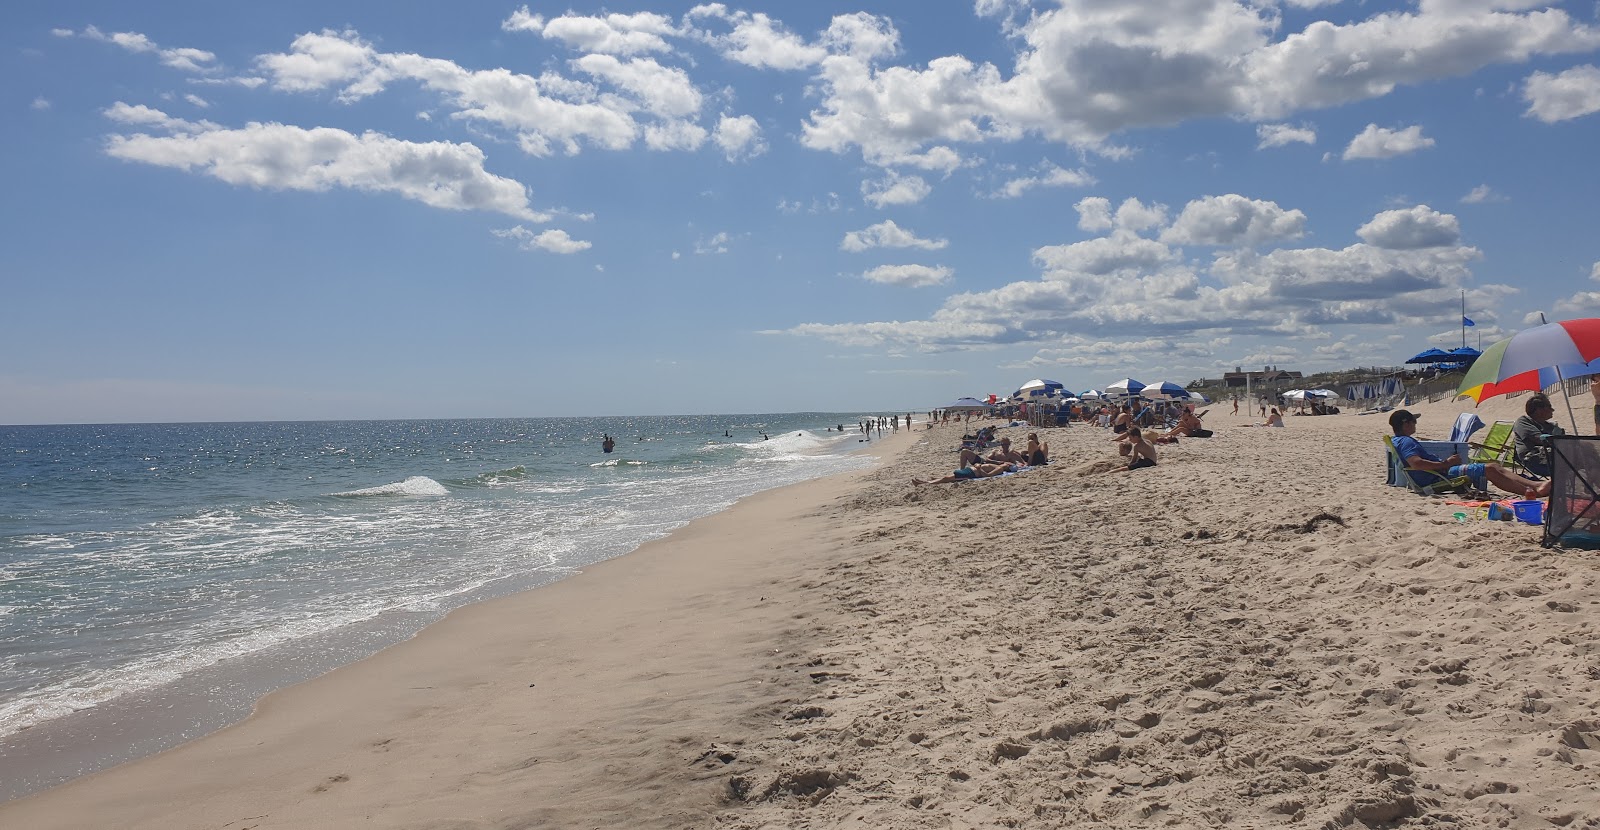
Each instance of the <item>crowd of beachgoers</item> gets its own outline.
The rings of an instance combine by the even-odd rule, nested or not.
[[[1127,403],[1095,406],[1076,404],[1063,409],[1059,423],[1096,427],[1108,431],[1118,456],[1126,462],[1113,471],[1125,472],[1156,466],[1158,457],[1157,445],[1176,444],[1183,438],[1209,438],[1214,433],[1202,424],[1207,410],[1196,411],[1193,404],[1151,405],[1135,398]],[[986,424],[961,437],[957,469],[949,475],[935,479],[912,479],[914,485],[954,483],[966,480],[999,476],[1050,463],[1049,444],[1040,440],[1037,432],[1028,433],[1025,448],[1014,448],[1011,437],[997,437],[998,426]],[[969,425],[973,424],[973,414],[958,415],[948,411],[929,412],[928,428],[955,421]],[[1282,415],[1274,408],[1262,426],[1283,426]]]

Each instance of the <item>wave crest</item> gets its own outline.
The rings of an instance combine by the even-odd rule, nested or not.
[[[449,491],[445,486],[434,480],[425,476],[411,476],[402,481],[373,487],[331,494],[336,497],[404,496],[437,496],[448,495]]]

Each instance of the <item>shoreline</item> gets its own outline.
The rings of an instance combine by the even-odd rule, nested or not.
[[[913,488],[908,482],[949,472],[964,424],[874,443],[878,466],[761,493],[651,545],[540,591],[466,608],[407,644],[266,698],[252,719],[198,742],[1,807],[0,822],[32,827],[394,827],[456,830],[531,826],[759,830],[777,827],[1259,827],[1600,827],[1600,645],[1600,559],[1591,551],[1539,548],[1539,527],[1452,517],[1462,507],[1385,485],[1384,417],[1289,417],[1287,429],[1245,428],[1257,420],[1214,407],[1206,422],[1216,436],[1161,446],[1158,467],[1120,474],[1109,432],[1085,426],[1040,429],[1054,463],[1001,478]],[[1447,433],[1461,405],[1420,404],[1424,437]],[[1506,418],[1515,406],[1503,400],[1474,410],[1486,421]]]
[[[734,535],[747,535],[747,527],[793,506],[796,498],[826,501],[837,497],[846,484],[872,468],[760,491],[624,555],[596,563],[555,582],[464,606],[373,655],[264,695],[244,719],[177,745],[0,804],[0,821],[18,820],[30,826],[92,826],[110,821],[118,826],[137,826],[130,802],[174,779],[192,778],[196,772],[231,761],[241,740],[253,745],[294,736],[277,755],[289,760],[287,767],[300,767],[299,750],[287,748],[311,737],[298,731],[313,710],[340,722],[338,734],[347,735],[346,722],[370,723],[373,696],[382,697],[393,720],[407,719],[396,713],[428,696],[393,692],[393,686],[420,682],[405,679],[412,670],[400,664],[419,662],[434,666],[424,687],[466,692],[457,677],[495,673],[481,663],[482,641],[465,650],[474,656],[457,655],[454,643],[489,640],[508,656],[525,637],[537,645],[555,642],[544,635],[496,633],[519,615],[546,620],[540,627],[563,633],[562,660],[582,664],[585,637],[615,640],[615,627],[633,628],[631,610],[615,608],[618,600],[607,593],[637,598],[669,590],[691,593],[710,565],[749,577],[732,557],[739,544],[731,537],[717,537],[721,525],[735,526]],[[150,826],[190,826],[161,813],[158,805],[173,799],[184,803],[224,784],[215,782],[168,798],[151,798]],[[586,698],[586,693],[554,681],[534,682],[522,696]],[[884,437],[849,452],[879,456],[896,451],[910,436],[886,432]],[[244,779],[293,775],[296,770],[247,763]],[[709,548],[723,559],[710,562],[696,549],[708,536],[719,540]],[[562,609],[587,616],[583,625],[556,620]],[[689,560],[688,573],[672,574],[672,561]],[[280,792],[276,784],[256,793],[263,797]],[[101,812],[82,806],[103,797]],[[621,615],[614,627],[605,624],[609,615]],[[210,818],[196,819],[193,826],[209,826]],[[638,579],[639,570],[652,573],[650,580]],[[313,744],[329,739],[318,730]],[[307,826],[306,818],[291,826]]]

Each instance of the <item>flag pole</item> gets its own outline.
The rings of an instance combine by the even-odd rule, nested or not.
[[[1465,331],[1466,323],[1464,297],[1464,289],[1461,290],[1461,344],[1464,349],[1466,345],[1465,338]]]

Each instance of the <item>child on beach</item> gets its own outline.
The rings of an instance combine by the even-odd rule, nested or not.
[[[1156,466],[1156,450],[1154,445],[1145,439],[1143,431],[1138,427],[1130,427],[1126,433],[1117,437],[1119,455],[1130,459],[1126,468],[1114,468],[1109,472],[1125,472],[1143,468]]]

